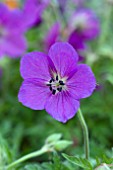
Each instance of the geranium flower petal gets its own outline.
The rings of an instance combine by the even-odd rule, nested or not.
[[[49,80],[51,77],[49,71],[47,56],[47,55],[41,52],[32,52],[27,54],[22,58],[21,63],[20,70],[21,74],[24,79],[31,78],[40,78],[45,80]]]
[[[74,30],[74,32],[71,33],[73,34],[70,34],[68,41],[76,50],[85,50],[86,48],[86,44],[85,46],[84,40],[81,35],[77,34]]]
[[[23,82],[19,92],[18,97],[19,100],[23,105],[28,107],[34,110],[40,110],[44,109],[45,102],[47,101],[49,94],[50,96],[50,92],[49,87],[48,89],[46,85],[44,85],[44,84],[41,80],[37,79],[28,79]]]
[[[51,97],[49,97],[45,105],[45,110],[55,119],[59,121],[64,123],[68,120],[72,118],[76,113],[79,107],[79,101],[74,99],[71,97],[70,96],[67,92],[61,92],[59,95],[59,93],[56,95],[51,95]]]
[[[15,35],[10,35],[8,36],[4,39],[2,45],[1,43],[2,52],[3,50],[6,55],[10,55],[10,57],[18,57],[23,54],[25,53],[27,47],[27,43],[25,37],[22,35],[17,35],[19,36]]]
[[[60,33],[60,28],[61,30],[60,26],[61,27],[59,22],[55,22],[51,27],[51,28],[48,32],[44,40],[45,50],[46,51],[48,51],[50,49],[51,45],[52,45],[56,42],[58,41]]]
[[[71,70],[75,69],[77,61],[78,61],[78,55],[74,49],[69,43],[61,42],[60,43],[56,43],[53,45],[51,47],[49,51],[49,54],[48,54],[51,59],[53,62],[56,68],[56,69],[61,76],[63,77],[68,75],[70,71],[73,71]]]
[[[8,9],[4,4],[0,2],[0,18],[1,22],[0,20],[1,24],[7,23],[9,19],[9,13]]]
[[[81,64],[77,66],[77,69],[74,75],[73,73],[73,77],[72,75],[71,78],[68,80],[67,85],[69,93],[76,99],[84,98],[90,96],[94,90],[96,86],[96,80],[92,71],[90,67],[85,64]]]

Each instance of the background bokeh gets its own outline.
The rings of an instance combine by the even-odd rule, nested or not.
[[[85,54],[85,59],[83,62],[91,66],[96,78],[97,82],[97,87],[92,96],[88,98],[81,100],[81,108],[88,126],[89,130],[90,143],[91,157],[94,158],[98,157],[102,158],[103,155],[111,156],[113,144],[113,1],[107,0],[95,0],[89,1],[87,0],[83,2],[77,1],[72,0],[67,2],[65,14],[60,13],[55,0],[51,0],[49,5],[47,6],[42,15],[42,20],[40,24],[32,26],[25,34],[27,39],[28,47],[26,52],[31,51],[45,51],[44,42],[48,32],[53,24],[60,19],[61,27],[65,28],[65,22],[62,16],[65,16],[66,20],[70,20],[71,13],[78,8],[83,7],[87,7],[94,11],[98,18],[100,23],[100,34],[97,38],[92,41],[87,41],[88,49]],[[69,120],[65,125],[53,119],[49,114],[44,111],[34,111],[24,106],[18,102],[18,93],[22,80],[19,69],[20,65],[20,57],[13,59],[8,56],[3,56],[0,60],[0,133],[5,142],[8,146],[11,153],[11,159],[14,160],[18,158],[27,153],[40,149],[43,144],[45,140],[50,134],[57,133],[62,133],[64,139],[73,141],[75,143],[69,147],[64,151],[69,155],[83,155],[83,136],[81,127],[79,123],[77,114],[73,119]],[[21,168],[28,163],[37,163],[48,162],[52,160],[53,154],[49,153],[42,156],[34,158],[23,164]],[[60,7],[64,7],[64,1],[62,6]],[[62,40],[65,41],[65,38]]]

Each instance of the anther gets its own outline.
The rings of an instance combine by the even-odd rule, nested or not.
[[[60,85],[65,85],[65,84],[61,79],[59,82]]]
[[[56,81],[58,81],[58,74],[56,77]]]
[[[50,83],[54,82],[54,79],[52,77],[51,80],[48,82]]]
[[[48,83],[47,86],[51,86],[52,85]]]
[[[58,91],[61,92],[62,91],[62,87],[57,88]]]
[[[51,85],[49,89],[52,91],[52,88]]]
[[[54,94],[55,96],[56,91],[54,88],[52,91],[53,96]]]

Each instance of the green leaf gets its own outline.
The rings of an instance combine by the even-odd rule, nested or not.
[[[61,168],[61,162],[60,158],[56,152],[54,154],[53,160],[55,169],[54,167],[55,170],[60,170]]]
[[[44,170],[37,164],[29,164],[27,165],[23,168],[20,170]]]
[[[98,167],[101,163],[101,162],[100,158],[96,157],[96,163]]]
[[[45,170],[53,170],[53,165],[50,161],[50,163],[43,163],[42,165],[42,169]]]
[[[86,159],[81,158],[74,156],[69,156],[63,153],[62,155],[69,161],[74,164],[86,170],[93,170],[93,168],[90,162]]]
[[[43,170],[74,170],[71,168],[70,168],[62,162],[59,155],[55,152],[54,151],[53,159],[53,163],[49,162],[47,164],[47,162],[42,164],[42,166]],[[74,169],[75,170],[75,167]]]
[[[4,166],[10,162],[11,162],[12,158],[10,151],[6,142],[0,134],[0,168],[4,167]]]
[[[53,163],[53,169],[51,170],[55,169],[53,170],[73,170],[70,168],[62,162],[60,156],[56,153],[58,152],[54,152]],[[74,168],[74,170],[75,170],[75,169]]]

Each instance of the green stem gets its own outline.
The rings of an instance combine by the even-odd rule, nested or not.
[[[10,164],[6,167],[6,170],[10,170],[8,169],[12,168],[18,164],[25,161],[29,159],[43,154],[49,151],[50,149],[46,146],[45,146],[40,149],[41,150],[36,151],[24,156]]]
[[[78,117],[82,127],[84,138],[84,143],[85,155],[86,159],[89,159],[89,137],[87,125],[83,116],[81,109],[79,109],[78,112]]]

